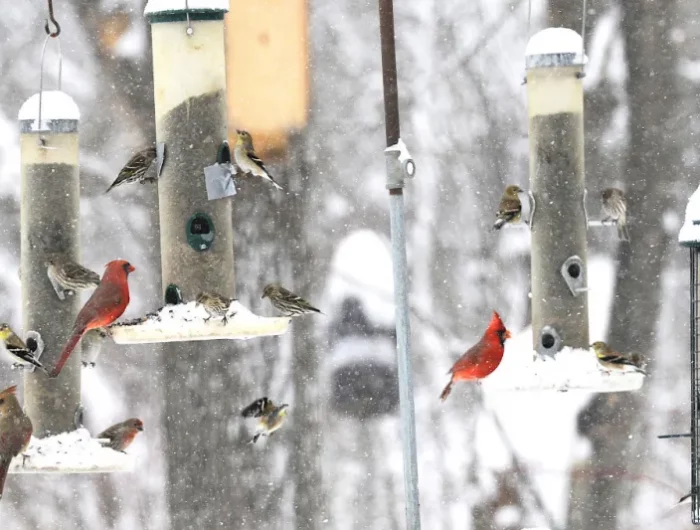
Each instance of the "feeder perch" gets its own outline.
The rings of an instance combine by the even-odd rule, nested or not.
[[[256,337],[282,335],[287,331],[290,320],[288,317],[277,318],[263,317],[255,315],[237,301],[233,301],[229,308],[226,325],[221,319],[210,318],[203,307],[191,302],[184,304],[166,306],[142,318],[113,324],[107,330],[116,344],[136,344],[207,340],[230,339],[244,340]]]
[[[156,165],[156,171],[157,177],[160,177],[163,167],[165,161],[166,151],[166,147],[164,142],[158,142],[156,145],[156,152],[157,156]]]
[[[563,343],[559,334],[556,329],[550,326],[544,326],[540,332],[540,339],[538,343],[537,352],[540,356],[546,356],[554,359],[556,354],[562,349]]]
[[[32,438],[27,451],[13,459],[9,473],[89,473],[130,472],[135,469],[135,458],[127,454],[102,446],[98,440],[91,437],[89,432],[82,428],[74,431],[40,439]]]
[[[588,290],[586,286],[585,267],[583,262],[579,256],[574,255],[566,259],[562,265],[560,271],[567,285],[573,296],[578,296],[579,294]]]

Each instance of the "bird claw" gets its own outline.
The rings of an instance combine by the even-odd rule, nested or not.
[[[31,458],[31,455],[25,454],[27,453],[22,453],[22,466],[23,468],[26,467],[26,461]]]
[[[86,361],[82,361],[82,364],[84,368],[94,368],[96,367],[96,363],[91,361],[91,362]]]
[[[85,408],[81,405],[79,405],[74,414],[74,425],[76,429],[80,429],[84,427],[84,418]]]

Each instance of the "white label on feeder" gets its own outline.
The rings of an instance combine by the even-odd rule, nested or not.
[[[232,176],[230,165],[224,165],[216,163],[216,164],[204,168],[207,195],[209,200],[214,200],[234,196],[237,192]]]

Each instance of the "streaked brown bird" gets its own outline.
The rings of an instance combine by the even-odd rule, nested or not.
[[[143,183],[149,180],[155,181],[158,176],[146,178],[145,174],[157,156],[156,147],[148,147],[138,152],[130,158],[126,164],[120,171],[116,179],[104,193],[107,193],[116,187],[126,183],[137,182]]]
[[[25,451],[29,444],[33,430],[32,422],[24,412],[16,396],[16,386],[11,386],[0,393],[0,499],[2,499],[5,481],[12,459]]]
[[[598,341],[591,344],[591,348],[593,349],[600,364],[609,370],[622,370],[626,367],[631,367],[641,373],[647,375],[643,369],[641,360],[638,354],[625,355],[613,350],[603,341]]]
[[[226,325],[229,317],[235,316],[235,313],[229,314],[230,305],[237,299],[230,298],[216,293],[204,291],[199,294],[196,299],[196,305],[202,305],[209,316],[207,321],[211,318],[221,318],[224,325]]]
[[[256,434],[252,438],[250,443],[254,443],[262,436],[270,436],[282,426],[287,415],[288,404],[276,405],[265,396],[255,401],[246,407],[241,411],[241,415],[246,418],[251,417],[259,418]]]
[[[79,290],[92,288],[98,286],[100,281],[100,275],[93,271],[84,267],[79,264],[67,259],[59,257],[53,257],[46,260],[44,264],[47,268],[47,275],[52,284],[56,293],[61,300],[65,300],[65,294],[73,295]]]
[[[605,215],[604,221],[614,221],[617,227],[618,237],[620,240],[629,242],[630,240],[627,224],[627,203],[623,191],[616,188],[607,188],[601,192],[602,204],[602,208]]]
[[[47,370],[35,357],[34,352],[30,350],[22,339],[14,333],[14,332],[7,323],[0,323],[0,340],[9,354],[16,360],[15,366],[24,366],[28,364],[36,367],[48,374]]]
[[[522,205],[518,194],[524,192],[518,185],[508,185],[501,198],[493,228],[497,230],[501,229],[506,223],[510,223],[514,224],[521,221]]]
[[[272,283],[264,287],[262,298],[268,298],[274,307],[287,316],[297,316],[309,313],[318,313],[323,314],[320,310],[311,305],[308,301],[283,287],[280,284]]]
[[[101,433],[96,437],[104,447],[108,447],[116,451],[124,452],[131,445],[138,433],[143,431],[144,428],[142,420],[136,418],[132,418],[123,422],[113,425]]]

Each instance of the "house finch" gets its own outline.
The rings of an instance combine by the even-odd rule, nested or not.
[[[263,162],[257,156],[254,150],[252,137],[249,132],[242,130],[237,130],[237,136],[234,148],[234,159],[236,164],[240,169],[244,173],[263,178],[269,181],[278,189],[284,189],[276,183],[265,167]]]
[[[309,302],[278,284],[271,283],[264,288],[262,298],[268,298],[274,307],[287,316],[296,316],[313,312],[323,314],[320,310],[312,306]]]
[[[143,423],[140,419],[132,418],[112,426],[101,433],[96,437],[104,447],[108,447],[116,451],[124,452],[131,444],[139,432],[143,432]]]
[[[122,315],[129,302],[128,274],[136,270],[130,263],[124,260],[115,260],[108,263],[99,285],[78,314],[70,336],[60,355],[59,360],[49,376],[57,377],[77,344],[85,333],[89,330],[108,326]]]
[[[512,336],[506,328],[498,313],[494,311],[492,318],[482,338],[458,359],[448,373],[451,377],[450,381],[441,393],[440,398],[443,402],[449,396],[453,384],[458,381],[479,380],[491,374],[499,365],[503,357],[505,340]]]
[[[642,369],[640,357],[637,354],[625,355],[619,353],[611,349],[605,342],[597,341],[591,345],[601,365],[610,370],[623,370],[627,366],[635,368],[636,371],[646,375],[646,372]]]
[[[72,294],[80,290],[95,287],[100,283],[100,276],[96,273],[72,261],[58,257],[52,257],[43,264],[47,267],[47,274],[58,296],[61,300],[65,300],[65,293]]]
[[[33,351],[28,348],[24,341],[17,336],[7,323],[2,323],[0,326],[0,339],[8,353],[16,360],[15,366],[21,366],[32,365],[47,373],[46,368],[36,359]]]
[[[33,430],[32,422],[24,412],[15,395],[16,386],[12,386],[0,393],[0,500],[3,495],[4,485],[11,461],[15,457],[24,452],[29,444]]]
[[[131,158],[121,170],[115,180],[105,192],[107,193],[117,186],[127,183],[138,182],[143,183],[148,180],[156,180],[156,177],[146,178],[145,174],[157,156],[156,147],[149,147],[138,152]]]
[[[257,431],[250,443],[254,443],[262,436],[270,436],[281,427],[287,415],[288,404],[284,404],[277,406],[265,396],[252,403],[243,409],[241,413],[243,417],[254,417],[259,418],[257,427]]]
[[[233,317],[236,314],[228,315],[230,306],[236,299],[226,297],[217,293],[205,292],[201,292],[196,299],[196,305],[202,305],[209,316],[208,320],[213,317],[216,318],[222,318],[223,324],[226,325],[229,316]]]
[[[521,220],[522,205],[518,193],[524,192],[518,185],[509,185],[505,190],[500,201],[495,222],[493,228],[497,230],[501,229],[506,223],[517,223]]]
[[[602,209],[606,216],[605,221],[615,221],[617,228],[619,240],[630,241],[626,218],[627,206],[623,191],[616,188],[609,188],[602,191],[601,195],[602,199]]]

